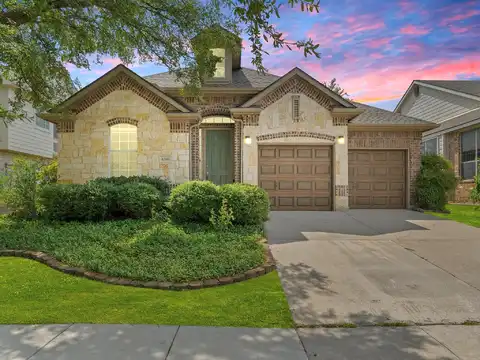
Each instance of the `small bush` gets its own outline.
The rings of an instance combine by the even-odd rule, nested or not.
[[[233,213],[230,207],[229,207],[226,199],[222,199],[222,204],[217,214],[213,209],[211,209],[210,222],[212,226],[216,231],[220,231],[224,232],[228,230],[232,227],[232,222],[234,219]]]
[[[416,202],[418,207],[426,210],[443,211],[447,202],[448,194],[456,188],[456,178],[451,164],[449,161],[438,155],[422,155],[420,174],[417,177],[415,185],[416,187]]]
[[[42,188],[39,195],[39,201],[43,216],[51,220],[74,221],[98,221],[106,219],[112,212],[115,207],[115,203],[117,192],[116,187],[110,184],[89,183],[84,185],[78,184],[60,184],[48,185]]]
[[[476,204],[480,203],[480,175],[478,175],[474,177],[474,186],[471,191],[470,196],[471,201]]]
[[[138,176],[133,176],[125,177],[127,176],[97,178],[89,182],[98,183],[108,183],[116,185],[121,185],[133,183],[144,183],[149,184],[153,186],[165,196],[169,195],[172,185],[169,180],[158,177],[149,176],[143,175]]]
[[[190,181],[175,187],[172,191],[169,203],[172,219],[177,222],[183,223],[192,222],[197,222],[208,223],[211,215],[211,210],[217,212],[221,203],[218,187],[211,182],[207,181]]]
[[[160,212],[164,202],[164,197],[154,186],[144,183],[126,183],[126,184],[119,186],[116,192],[117,198],[115,207],[124,217],[137,219],[142,218],[151,218],[157,210]]]
[[[9,170],[7,175],[4,175],[1,182],[2,186],[2,197],[8,208],[13,210],[14,214],[22,218],[35,218],[37,215],[36,207],[37,195],[37,190],[38,186],[37,181],[37,175],[43,164],[38,160],[19,157],[14,158],[13,163]]]
[[[234,219],[233,221],[235,224],[246,225],[252,225],[261,224],[267,220],[270,207],[270,203],[268,195],[266,191],[254,185],[239,183],[234,184],[227,184],[220,187],[220,194],[222,198],[226,200],[232,211]]]
[[[58,161],[57,159],[53,159],[47,164],[42,166],[37,174],[37,177],[39,185],[44,186],[42,185],[52,184],[57,182],[58,166]]]

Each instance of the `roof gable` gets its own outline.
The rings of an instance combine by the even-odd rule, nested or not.
[[[192,111],[164,93],[155,86],[139,76],[134,72],[123,65],[119,65],[114,68],[93,82],[76,93],[53,109],[48,112],[55,113],[67,111],[71,113],[78,114],[103,98],[112,92],[118,90],[130,90],[151,103],[163,111],[174,110],[182,112],[188,112]]]
[[[350,108],[356,108],[353,104],[325,86],[303,71],[296,67],[264,89],[251,99],[244,103],[241,107],[245,107],[260,106],[264,108],[273,103],[285,94],[289,92],[299,92],[303,93],[325,107],[330,109],[335,106]]]

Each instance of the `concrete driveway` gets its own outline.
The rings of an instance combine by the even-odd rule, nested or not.
[[[480,321],[480,229],[416,212],[404,210],[351,210],[346,212],[273,212],[266,226],[267,235],[295,321],[303,325],[316,325],[336,323],[356,323],[413,322],[418,324],[459,323],[470,320]]]

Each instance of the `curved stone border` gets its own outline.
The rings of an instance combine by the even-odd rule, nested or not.
[[[0,256],[19,257],[35,260],[40,262],[54,269],[65,273],[111,284],[136,287],[169,290],[191,290],[219,286],[243,281],[260,276],[275,270],[275,263],[272,255],[266,243],[264,243],[265,257],[265,264],[237,275],[206,280],[193,281],[186,283],[180,283],[153,281],[142,281],[110,276],[105,274],[89,271],[79,267],[75,267],[64,264],[46,253],[26,250],[0,250]]]

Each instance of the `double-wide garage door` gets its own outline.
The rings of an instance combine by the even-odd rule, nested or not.
[[[328,146],[286,145],[265,145],[259,147],[259,185],[268,192],[273,210],[332,210],[332,147]],[[406,207],[406,152],[402,150],[350,150],[348,158],[349,184],[349,207],[353,209],[368,208],[380,208],[389,209]]]
[[[273,210],[332,210],[332,148],[328,146],[292,146],[283,145],[279,146],[259,146],[259,185],[268,192]]]
[[[349,207],[353,209],[358,208],[382,208],[389,209],[406,207],[406,152],[402,150],[349,150]]]

